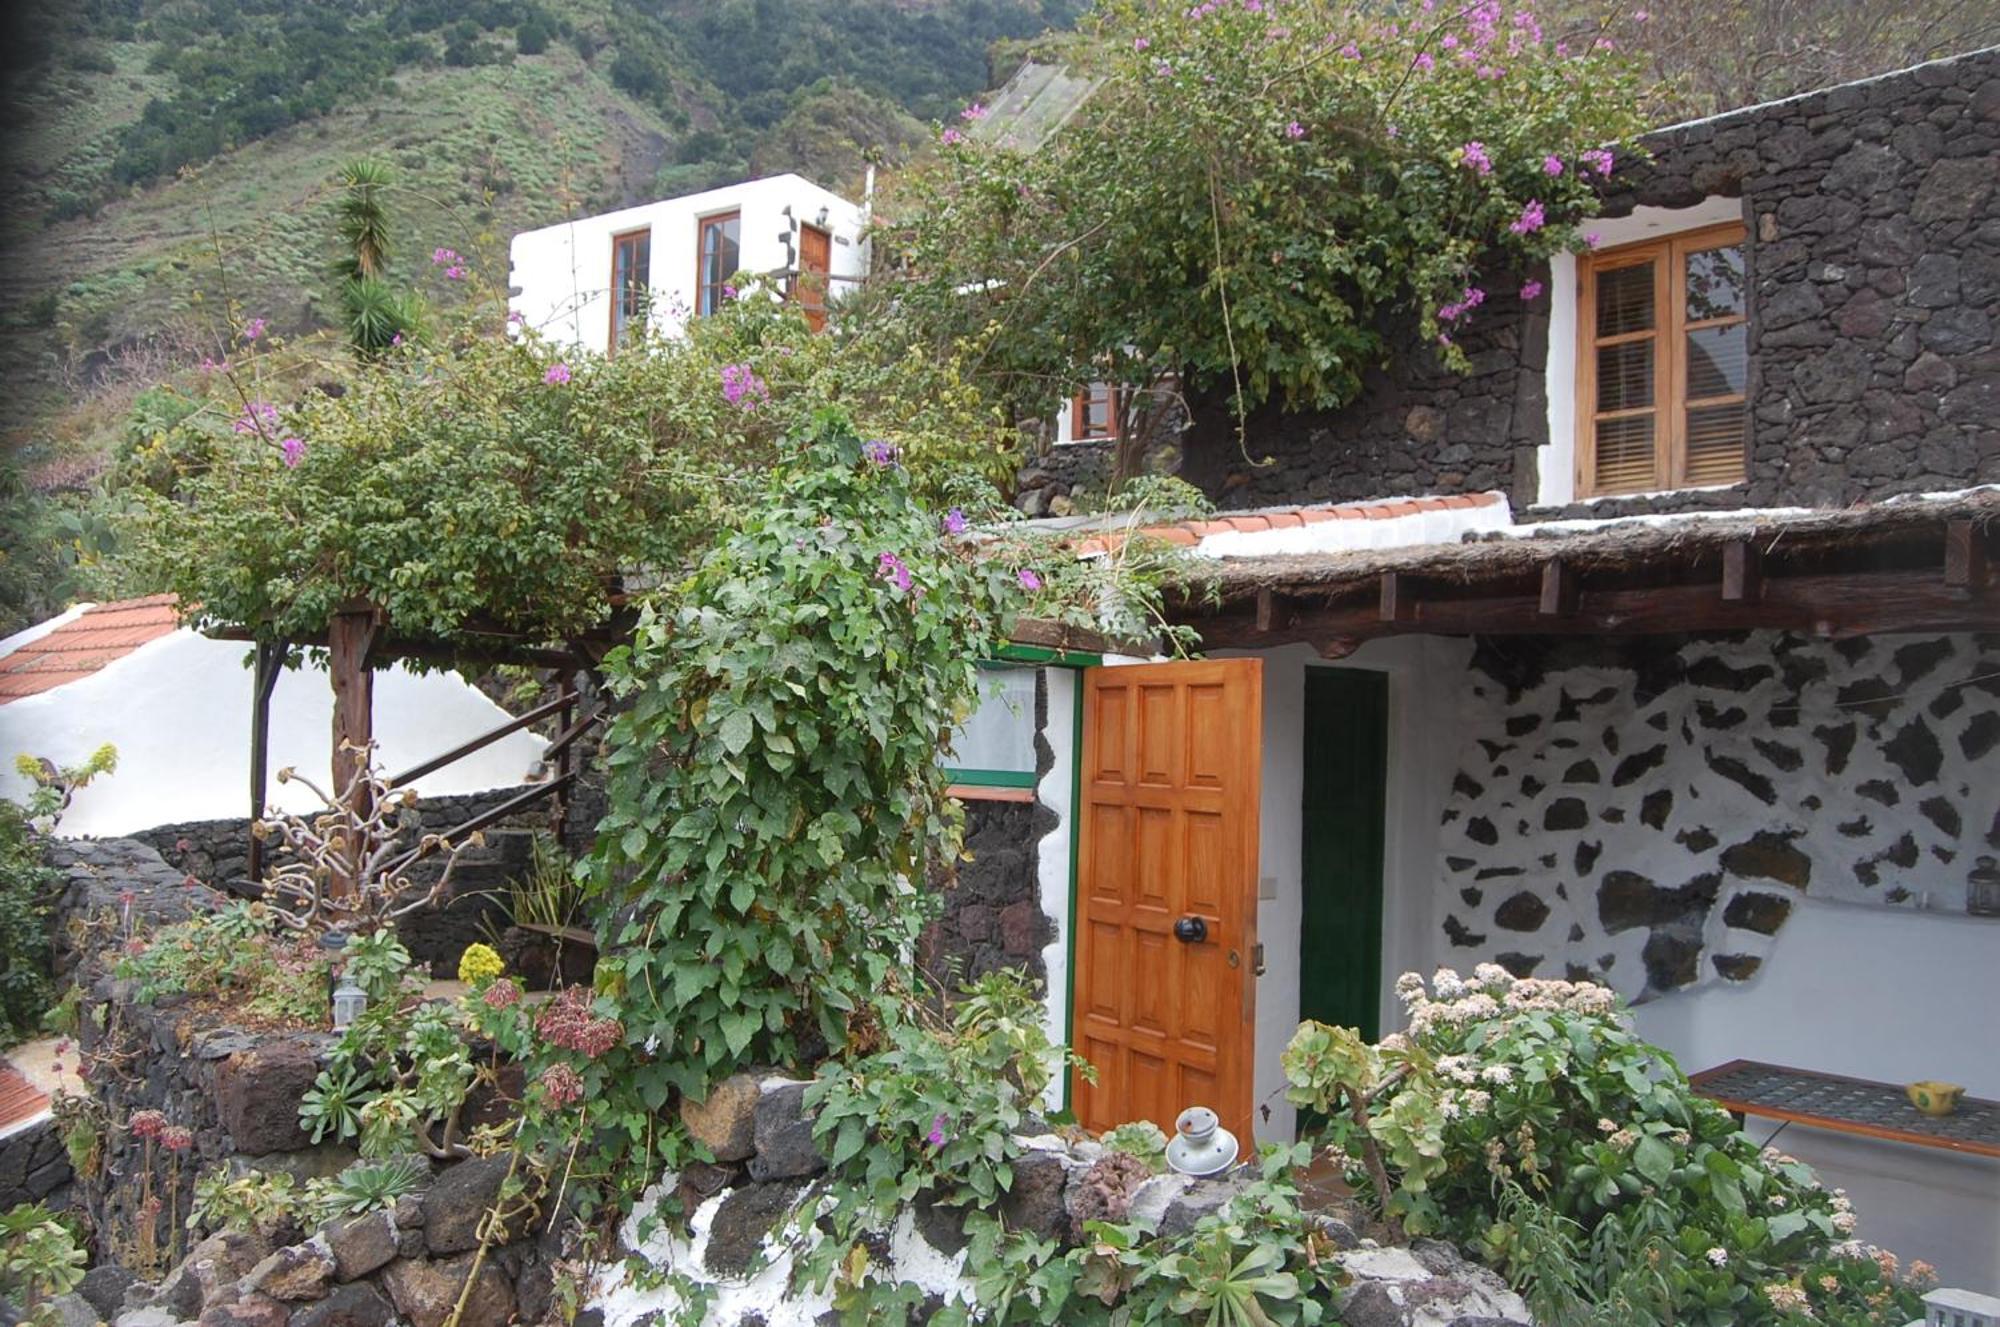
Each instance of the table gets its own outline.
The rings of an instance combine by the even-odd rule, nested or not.
[[[1868,1137],[1983,1156],[2000,1157],[2000,1102],[1963,1096],[1955,1113],[1941,1117],[1927,1116],[1910,1105],[1902,1086],[1747,1060],[1734,1060],[1690,1076],[1694,1090],[1739,1115],[1755,1115]]]

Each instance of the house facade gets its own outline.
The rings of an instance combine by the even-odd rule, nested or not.
[[[799,301],[810,320],[823,321],[828,302],[853,289],[866,270],[865,208],[791,173],[577,219],[515,235],[510,246],[510,323],[558,341],[605,354],[639,334],[678,335],[688,322],[755,286]]]
[[[1661,131],[1616,172],[1593,250],[1541,272],[1481,275],[1490,297],[1460,338],[1473,363],[1461,377],[1409,344],[1342,412],[1253,416],[1246,465],[1221,408],[1198,406],[1181,445],[1181,472],[1216,497],[1221,516],[1158,528],[1213,568],[1215,591],[1180,606],[1208,652],[1194,663],[1058,655],[1034,665],[1032,799],[968,801],[972,855],[938,931],[939,949],[975,967],[1027,960],[1048,977],[1051,1026],[1099,1068],[1066,1097],[1082,1122],[1160,1118],[1200,1101],[1261,1138],[1290,1138],[1277,1055],[1301,1017],[1394,1031],[1397,973],[1497,963],[1520,975],[1602,980],[1633,1001],[1638,1028],[1695,1072],[1745,1060],[1889,1084],[1936,1077],[2000,1098],[2000,1053],[1989,1015],[2000,936],[2000,706],[2000,345],[2000,52],[1986,51]],[[1793,1123],[1780,1143],[1855,1193],[1864,1238],[1936,1263],[1948,1284],[2000,1281],[2000,1160]],[[1056,449],[1031,482],[1043,505],[1094,462],[1086,444]],[[1081,557],[1111,552],[1121,532],[1069,519]]]

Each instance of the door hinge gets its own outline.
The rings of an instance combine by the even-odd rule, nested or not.
[[[1266,974],[1265,947],[1261,941],[1252,946],[1252,959],[1253,975],[1260,977]]]

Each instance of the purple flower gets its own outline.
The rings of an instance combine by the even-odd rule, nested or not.
[[[1300,139],[1306,136],[1306,128],[1299,122],[1294,120],[1287,123],[1284,131],[1287,138],[1295,140]]]
[[[433,250],[431,260],[434,265],[456,264],[460,262],[460,255],[450,248],[439,247]]]
[[[243,339],[247,342],[254,341],[262,337],[267,329],[267,322],[264,318],[258,317],[247,321],[241,333]]]
[[[467,270],[463,265],[455,264],[446,268],[444,275],[446,279],[455,281],[464,279],[467,274]]]
[[[1148,49],[1150,45],[1150,40],[1142,36],[1134,38],[1132,47],[1135,52],[1142,52]]]
[[[738,298],[739,292],[733,284],[725,283],[720,288],[721,299],[725,302],[733,301]]]
[[[1509,227],[1511,232],[1518,235],[1530,234],[1542,228],[1546,219],[1543,205],[1539,199],[1531,199],[1524,207],[1520,215]]]
[[[1564,164],[1559,156],[1552,154],[1545,156],[1543,167],[1546,174],[1552,177],[1556,177],[1562,175],[1565,169]]]
[[[1173,68],[1170,62],[1162,60],[1156,63],[1155,70],[1156,74],[1161,77],[1170,77],[1173,72]]]
[[[400,348],[404,343],[404,335],[399,331],[392,336],[391,345],[392,348]]]
[[[1361,54],[1358,45],[1351,41],[1341,47],[1340,54],[1344,57],[1350,59],[1359,59]]]
[[[989,114],[988,109],[985,105],[975,102],[962,109],[960,113],[961,119],[968,122],[975,122],[983,119]]]
[[[879,555],[877,577],[890,582],[899,592],[907,592],[912,588],[913,578],[906,564],[894,553],[885,551]]]
[[[1413,62],[1413,67],[1421,71],[1428,72],[1434,69],[1436,59],[1426,50],[1419,53]]]
[[[1490,175],[1494,169],[1483,142],[1476,140],[1465,142],[1460,149],[1461,160],[1463,164],[1474,169],[1482,176]]]
[[[1519,295],[1523,302],[1532,301],[1540,297],[1544,289],[1543,282],[1532,279],[1522,284]]]
[[[952,507],[943,517],[941,523],[943,531],[947,534],[956,536],[964,534],[969,526],[962,509],[958,507]]]
[[[519,310],[510,310],[505,320],[512,325],[519,325],[524,324],[525,320],[524,316]]]
[[[550,367],[546,372],[543,379],[547,385],[567,385],[572,379],[572,372],[567,364],[559,362]]]
[[[864,458],[879,467],[887,467],[896,464],[900,451],[893,443],[880,439],[867,441],[862,448]]]
[[[947,128],[940,134],[940,142],[948,146],[958,144],[965,141],[965,137],[957,128]]]
[[[276,406],[260,400],[248,403],[232,426],[236,433],[245,435],[264,432],[277,426],[278,412]]]
[[[748,363],[724,365],[720,371],[723,396],[728,403],[746,410],[753,410],[769,397],[768,388]]]
[[[284,465],[289,469],[297,467],[303,459],[306,448],[303,440],[295,436],[287,436],[279,443]]]
[[[230,366],[226,360],[218,361],[208,356],[204,356],[199,365],[200,371],[205,374],[210,374],[228,371]]]
[[[1022,588],[1031,592],[1039,591],[1043,585],[1042,578],[1032,569],[1022,568],[1017,573],[1017,579]]]
[[[948,1120],[946,1115],[939,1113],[934,1119],[930,1129],[926,1136],[926,1141],[932,1148],[940,1148],[945,1145],[949,1137],[946,1127]]]
[[[1601,148],[1587,151],[1580,154],[1580,159],[1584,165],[1590,168],[1601,176],[1608,177],[1612,172],[1614,161],[1613,151]]]
[[[1598,245],[1600,241],[1600,235],[1596,232],[1591,232],[1584,235],[1583,242],[1587,249],[1595,249]]]
[[[1465,288],[1459,300],[1440,307],[1438,311],[1438,318],[1442,321],[1458,321],[1483,304],[1487,293],[1481,288],[1475,286]]]

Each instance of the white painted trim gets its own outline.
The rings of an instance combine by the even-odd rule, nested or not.
[[[1053,938],[1042,950],[1045,978],[1045,1019],[1050,1043],[1062,1045],[1067,1039],[1073,995],[1069,965],[1069,927],[1071,899],[1074,888],[1072,841],[1077,829],[1072,799],[1080,754],[1075,748],[1076,710],[1081,684],[1079,670],[1048,665],[1040,670],[1046,686],[1046,715],[1043,732],[1052,753],[1052,764],[1036,785],[1037,802],[1055,813],[1058,823],[1037,843],[1037,870],[1040,907],[1053,924]],[[1044,1093],[1044,1103],[1050,1111],[1062,1108],[1068,1074],[1063,1075]]]
[[[1578,280],[1576,255],[1560,252],[1551,261],[1550,298],[1545,384],[1548,441],[1537,451],[1538,505],[1559,507],[1575,501]],[[1638,207],[1629,215],[1590,223],[1602,250],[1714,225],[1745,221],[1743,200],[1712,196],[1689,208]],[[1642,497],[1646,494],[1619,494],[1619,498]]]
[[[1473,507],[1445,508],[1396,517],[1327,520],[1294,527],[1251,532],[1231,531],[1204,536],[1192,551],[1203,557],[1253,557],[1338,552],[1460,542],[1467,533],[1508,530],[1512,525],[1511,509],[1504,495],[1495,494],[1499,501]],[[1404,500],[1392,498],[1379,500],[1384,504]]]

